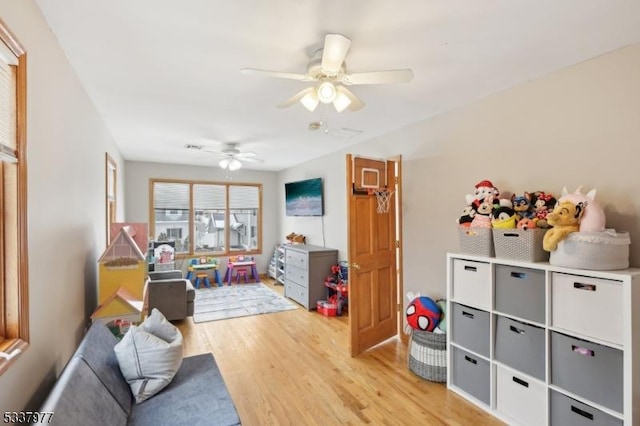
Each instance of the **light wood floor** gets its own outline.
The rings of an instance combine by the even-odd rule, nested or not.
[[[445,385],[424,380],[407,369],[406,345],[398,339],[393,339],[378,346],[355,358],[350,357],[348,349],[348,320],[347,316],[327,318],[314,311],[309,312],[301,308],[291,311],[196,324],[190,318],[176,323],[183,333],[185,356],[209,352],[213,353],[237,409],[243,425],[362,425],[501,425],[502,423],[447,389]],[[282,294],[283,287],[263,279],[263,281]]]

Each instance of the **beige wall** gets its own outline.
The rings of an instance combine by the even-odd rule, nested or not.
[[[341,259],[346,257],[345,158],[346,152],[375,157],[403,156],[404,288],[440,298],[445,295],[445,255],[447,251],[458,251],[458,243],[455,223],[465,205],[465,194],[473,192],[475,183],[488,178],[501,190],[521,193],[525,191],[542,190],[559,193],[565,185],[571,190],[582,184],[586,190],[595,188],[607,215],[607,226],[632,233],[631,264],[640,267],[640,250],[633,244],[640,235],[640,199],[637,195],[640,170],[640,51],[639,44],[591,60],[481,100],[467,106],[401,129],[280,173],[280,183],[300,178],[323,176],[331,183],[325,186],[328,214],[323,222],[327,245],[340,249]],[[304,220],[288,218],[280,211],[280,228],[283,235],[291,231],[311,233],[314,243],[320,240],[319,231]]]
[[[109,152],[122,170],[122,159],[102,121],[37,8],[31,0],[0,0],[0,15],[24,46],[28,56],[27,119],[29,274],[30,330],[30,346],[0,379],[0,412],[20,410],[26,408],[37,409],[43,397],[79,342],[89,316],[96,307],[96,261],[105,247],[106,231],[105,182],[105,152]],[[122,202],[123,174],[118,175],[118,195]],[[123,219],[124,203],[120,202],[118,213],[119,219]]]
[[[631,232],[631,265],[640,266],[640,251],[635,243],[640,236],[640,199],[637,195],[640,178],[640,72],[640,45],[634,45],[512,89],[421,124],[411,131],[422,142],[411,159],[405,163],[405,263],[407,285],[438,296],[445,295],[445,252],[459,250],[454,222],[465,205],[464,195],[473,191],[475,182],[489,178],[499,189],[521,194],[525,191],[544,190],[559,194],[565,185],[570,191],[581,185],[587,190],[597,188],[597,199],[603,205],[607,218],[607,227]]]

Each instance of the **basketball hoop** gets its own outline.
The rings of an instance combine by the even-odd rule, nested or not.
[[[389,191],[383,187],[379,189],[369,189],[368,191],[370,195],[375,195],[377,200],[377,206],[376,210],[378,214],[388,213],[390,206],[390,202],[391,198],[395,191]]]

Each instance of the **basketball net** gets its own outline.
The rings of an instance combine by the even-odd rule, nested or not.
[[[390,206],[390,201],[395,191],[389,191],[385,189],[369,189],[368,191],[370,195],[375,195],[377,200],[377,206],[376,210],[378,214],[388,213]]]

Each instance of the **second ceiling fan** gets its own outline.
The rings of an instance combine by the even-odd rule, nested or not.
[[[260,74],[273,77],[303,81],[314,82],[314,86],[303,89],[279,105],[280,108],[288,107],[299,101],[308,111],[314,111],[319,103],[332,104],[339,113],[348,108],[352,112],[362,109],[366,104],[345,86],[358,85],[396,83],[410,82],[414,76],[411,69],[400,69],[354,73],[348,73],[345,64],[345,58],[352,42],[350,39],[340,34],[326,34],[324,43],[324,47],[318,50],[310,60],[305,74],[300,74],[272,71],[250,68],[245,68],[240,71],[245,74]]]

